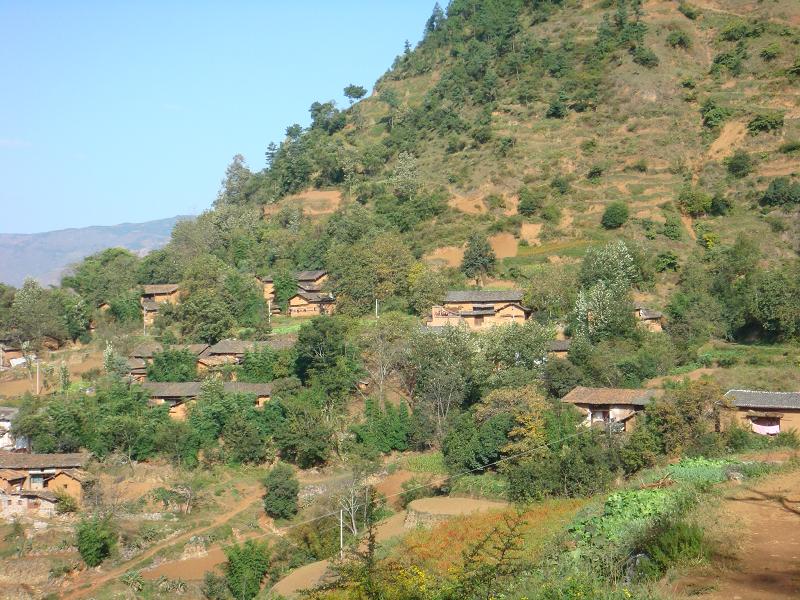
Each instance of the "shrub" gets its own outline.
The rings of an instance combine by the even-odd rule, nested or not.
[[[720,192],[716,192],[712,198],[710,214],[717,216],[721,216],[726,214],[729,212],[732,205],[730,200]]]
[[[731,175],[737,178],[742,178],[748,175],[753,170],[753,162],[751,157],[745,150],[736,150],[733,155],[725,159],[725,164],[728,171]]]
[[[597,180],[603,175],[604,171],[603,167],[599,165],[593,165],[589,170],[587,174],[587,179],[592,180]]]
[[[522,186],[518,192],[519,199],[518,208],[518,214],[526,216],[532,216],[542,207],[542,197],[526,186]]]
[[[265,512],[271,517],[278,519],[286,519],[296,515],[298,508],[298,502],[299,484],[293,469],[285,463],[277,463],[268,473],[264,481],[265,491],[263,502]]]
[[[662,234],[669,239],[674,240],[678,240],[682,238],[683,234],[683,226],[679,216],[672,214],[665,215],[665,222],[661,229]]]
[[[680,12],[687,18],[691,20],[695,20],[700,14],[699,10],[693,6],[689,4],[684,2],[680,2],[678,8],[679,12]]]
[[[682,48],[687,49],[691,47],[691,40],[688,34],[681,30],[677,30],[670,32],[666,39],[667,43],[674,48],[678,47]]]
[[[691,561],[706,560],[710,557],[710,549],[704,538],[703,530],[695,525],[690,525],[684,522],[670,523],[644,544],[641,550],[646,555],[646,559],[639,564],[638,574],[641,578],[653,580],[660,578],[671,566]]]
[[[692,216],[699,216],[705,214],[710,210],[712,203],[712,197],[708,194],[701,190],[687,185],[680,193],[678,199],[678,203],[684,212]]]
[[[96,517],[92,517],[81,521],[76,528],[76,545],[83,561],[90,567],[98,566],[111,554],[116,542],[116,535],[109,519]]]
[[[622,202],[612,202],[606,209],[603,214],[601,222],[603,227],[607,229],[615,229],[621,227],[627,221],[629,214],[629,210],[626,203]]]
[[[760,51],[759,56],[764,60],[768,62],[773,60],[777,58],[781,53],[781,48],[777,43],[773,42],[765,47]]]
[[[759,37],[764,30],[763,25],[757,24],[752,24],[742,20],[737,19],[729,22],[723,29],[720,34],[720,38],[725,41],[738,41],[748,37]]]
[[[731,111],[728,109],[719,105],[715,100],[708,98],[702,105],[700,109],[703,125],[708,128],[713,129],[718,127],[731,116]]]
[[[560,175],[553,178],[550,184],[550,186],[560,194],[564,195],[570,191],[570,183],[568,178]]]
[[[749,121],[747,128],[751,135],[756,135],[763,132],[772,132],[781,129],[784,125],[784,116],[780,113],[765,113],[757,115]]]
[[[667,251],[659,254],[656,258],[655,268],[657,272],[673,271],[677,271],[679,266],[678,257],[673,251]]]
[[[553,223],[558,223],[561,218],[561,211],[559,207],[554,204],[549,204],[541,210],[540,215],[542,219],[548,222]]]
[[[761,199],[762,204],[770,206],[783,206],[800,203],[800,182],[792,182],[788,177],[778,177],[771,182]]]
[[[650,49],[644,46],[636,46],[632,53],[634,62],[648,68],[653,68],[659,65],[659,60],[656,54]]]
[[[779,152],[786,154],[792,153],[800,150],[800,140],[788,140],[782,144],[779,148]]]
[[[568,108],[563,95],[561,93],[553,99],[549,105],[545,115],[548,118],[562,119],[566,117],[568,113]]]
[[[241,546],[237,544],[224,550],[228,560],[224,567],[226,582],[228,589],[235,599],[249,600],[257,596],[270,564],[270,551],[267,543],[259,543],[249,539]]]
[[[735,48],[729,51],[722,52],[713,58],[711,70],[711,74],[718,74],[724,68],[728,70],[731,75],[737,76],[742,73],[744,66],[744,61],[749,57],[745,41],[739,41]]]
[[[55,494],[57,499],[56,506],[56,510],[58,514],[75,513],[78,509],[78,504],[76,499],[63,491],[60,491]]]

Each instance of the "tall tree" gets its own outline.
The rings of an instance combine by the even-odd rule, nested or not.
[[[356,101],[362,98],[366,95],[367,91],[363,86],[352,84],[350,84],[344,88],[344,94],[348,99],[351,105]]]
[[[247,166],[244,157],[240,154],[236,154],[229,165],[226,170],[225,177],[221,183],[221,189],[215,202],[215,206],[230,204],[238,205],[246,203],[246,196],[245,191],[246,185],[253,175]]]
[[[475,279],[476,283],[480,284],[485,276],[493,272],[496,262],[496,256],[488,240],[484,234],[475,231],[470,237],[467,242],[467,246],[462,260],[461,267],[462,272],[468,277]]]

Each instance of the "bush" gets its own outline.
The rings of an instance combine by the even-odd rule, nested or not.
[[[285,463],[277,463],[268,473],[264,481],[265,491],[263,502],[265,512],[271,517],[277,519],[287,519],[295,515],[298,509],[298,502],[299,484],[293,469]]]
[[[717,216],[721,216],[727,214],[730,210],[732,205],[730,200],[720,192],[716,192],[712,198],[710,210],[710,214]]]
[[[667,251],[657,255],[656,260],[655,268],[657,272],[677,271],[679,266],[678,257],[673,251]]]
[[[778,44],[773,42],[762,49],[759,55],[762,59],[768,62],[773,60],[777,58],[781,53],[781,49]]]
[[[684,212],[692,216],[700,216],[708,213],[711,208],[712,202],[712,197],[708,194],[701,190],[687,185],[680,193],[678,199],[678,203]]]
[[[553,178],[550,184],[550,187],[555,190],[562,195],[567,194],[570,190],[570,182],[568,178],[560,175]]]
[[[800,150],[800,140],[788,140],[779,146],[779,152],[786,154],[792,153]]]
[[[518,192],[519,199],[518,208],[518,214],[525,216],[532,216],[542,207],[542,197],[526,186],[522,186]]]
[[[109,519],[107,518],[92,517],[81,521],[76,528],[76,545],[81,557],[88,566],[95,567],[102,563],[112,552],[116,543],[116,534]]]
[[[763,132],[774,132],[784,127],[784,116],[780,113],[765,113],[757,115],[749,121],[747,128],[751,135],[756,135]]]
[[[692,561],[707,560],[710,555],[710,548],[704,538],[704,532],[700,527],[682,522],[670,524],[658,531],[656,535],[646,542],[640,550],[647,556],[645,560],[640,563],[637,574],[643,579],[653,580],[658,579],[672,566]]]
[[[800,203],[800,182],[793,182],[786,177],[778,177],[771,182],[761,199],[762,204],[770,206],[786,206]]]
[[[733,155],[724,160],[728,173],[737,178],[742,178],[748,175],[753,170],[753,162],[751,156],[746,152],[742,150],[736,150]]]
[[[62,491],[57,491],[56,496],[57,500],[56,505],[56,512],[59,514],[75,513],[78,509],[78,504],[75,498]]]
[[[647,68],[653,68],[659,65],[659,60],[656,54],[649,48],[642,46],[636,46],[632,53],[634,62]]]
[[[226,582],[229,592],[238,600],[249,600],[257,596],[270,564],[270,551],[267,543],[259,543],[249,539],[241,546],[237,544],[224,550],[228,560],[224,567]]]
[[[603,227],[607,229],[615,229],[621,227],[627,221],[629,214],[629,210],[626,203],[622,202],[612,202],[606,209],[603,214],[601,222]]]
[[[563,119],[568,115],[568,108],[563,95],[560,94],[552,100],[545,114],[547,118]]]
[[[756,37],[760,36],[764,29],[762,24],[752,24],[742,20],[737,19],[729,22],[723,29],[720,34],[720,38],[725,41],[733,42],[742,40],[748,37]]]
[[[541,210],[540,215],[542,219],[550,223],[556,224],[560,221],[561,217],[561,211],[559,207],[554,204],[549,204]]]
[[[679,12],[680,12],[687,18],[691,20],[695,20],[700,14],[699,10],[689,4],[684,2],[680,2],[678,8]]]
[[[714,100],[709,97],[702,105],[700,109],[703,125],[708,128],[713,129],[718,127],[732,115],[730,109],[721,106]]]
[[[595,165],[589,168],[587,175],[587,179],[592,180],[597,180],[602,176],[604,172],[604,168],[599,165]]]
[[[691,47],[691,39],[687,33],[681,30],[672,31],[667,37],[666,40],[669,45],[675,48],[678,47],[682,48],[687,49]]]
[[[669,239],[674,240],[680,240],[683,236],[683,226],[679,216],[672,214],[668,214],[665,218],[665,222],[661,229],[662,234]]]

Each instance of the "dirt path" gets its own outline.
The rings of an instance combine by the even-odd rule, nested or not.
[[[766,478],[731,489],[723,498],[720,510],[723,518],[738,526],[737,536],[740,541],[734,565],[726,569],[715,569],[714,573],[688,576],[670,585],[670,597],[688,597],[706,600],[782,600],[800,597],[800,471]]]
[[[249,494],[233,505],[225,512],[217,517],[208,525],[198,529],[191,529],[178,536],[163,541],[157,544],[123,564],[109,571],[102,573],[96,578],[90,580],[87,586],[85,578],[78,585],[63,591],[61,596],[63,600],[85,597],[103,585],[118,578],[130,569],[132,565],[152,557],[164,548],[186,541],[194,536],[201,535],[227,522],[246,510],[263,495],[263,491],[259,488]]]

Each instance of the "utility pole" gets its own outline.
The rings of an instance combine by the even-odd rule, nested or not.
[[[40,391],[40,359],[36,358],[36,395],[39,395]]]
[[[375,315],[376,321],[379,317],[378,310],[378,300],[379,299],[375,298]]]
[[[343,509],[340,509],[340,537],[340,560],[343,560]]]
[[[271,307],[271,299],[268,299],[268,322],[271,326],[271,316],[272,312]]]

